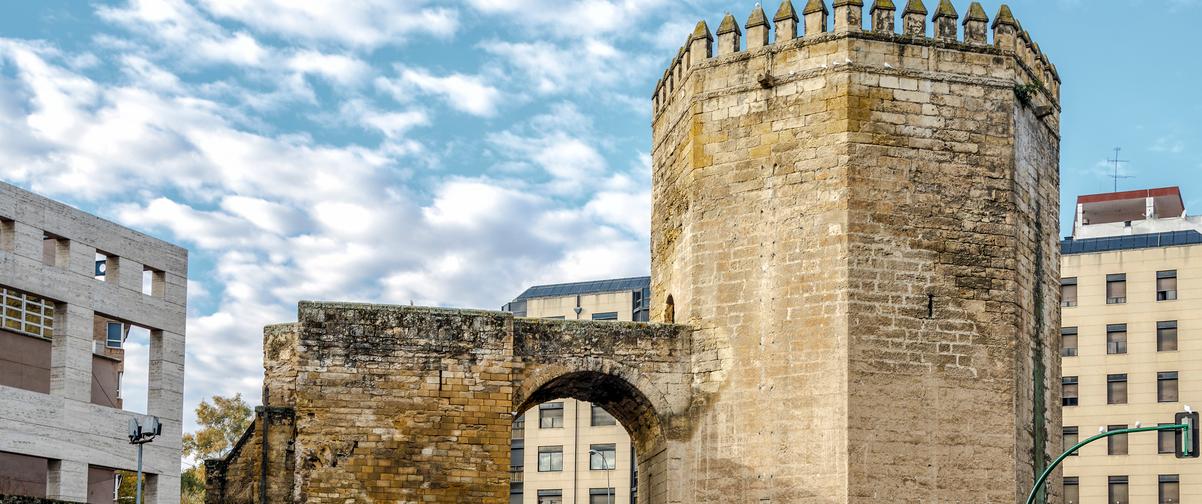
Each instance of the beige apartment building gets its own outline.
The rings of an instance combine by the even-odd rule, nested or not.
[[[1175,413],[1187,405],[1202,407],[1202,217],[1187,216],[1178,187],[1080,196],[1077,201],[1073,235],[1062,242],[1062,341],[1064,445],[1069,446],[1103,430],[1173,422]],[[1175,459],[1172,433],[1140,433],[1113,437],[1090,444],[1064,463],[1065,503],[1151,504],[1156,503],[1202,502],[1202,463],[1197,459]]]
[[[582,401],[563,399],[542,404],[525,412],[514,423],[511,454],[511,504],[634,504],[637,493],[634,458],[631,441],[625,429],[601,408]],[[629,278],[531,287],[502,308],[518,316],[552,319],[647,322],[650,293],[650,277]]]

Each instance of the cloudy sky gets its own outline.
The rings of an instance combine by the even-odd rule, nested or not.
[[[297,300],[350,300],[495,309],[531,284],[648,273],[650,93],[664,66],[699,18],[715,27],[726,9],[745,19],[754,2],[695,0],[343,0],[327,2],[284,0],[5,1],[0,22],[0,178],[191,249],[186,405],[189,412],[202,397],[239,392],[258,402],[261,326],[294,319]],[[1064,196],[1110,190],[1106,159],[1114,146],[1123,146],[1125,188],[1181,184],[1192,207],[1202,206],[1202,103],[1196,90],[1202,70],[1191,34],[1202,11],[1201,0],[1018,0],[1010,2],[1021,21],[1058,66],[1064,81],[1063,166]],[[130,408],[143,408],[144,392],[130,395]],[[145,376],[132,369],[127,391]]]

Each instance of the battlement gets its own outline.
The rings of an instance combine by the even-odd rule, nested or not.
[[[929,13],[922,0],[908,0],[901,13],[901,34],[896,29],[897,8],[892,0],[871,0],[869,28],[865,29],[863,18],[864,0],[833,0],[833,12],[824,0],[808,0],[800,16],[790,0],[783,0],[770,23],[762,7],[757,3],[743,27],[747,31],[745,47],[742,40],[744,34],[734,16],[728,12],[720,23],[715,39],[705,21],[701,20],[665,70],[652,95],[653,111],[657,115],[670,104],[676,91],[694,69],[721,64],[727,61],[823,43],[854,38],[1010,57],[1019,70],[1014,72],[1015,85],[1028,93],[1039,91],[1052,109],[1059,110],[1060,77],[1055,66],[1019,22],[1006,4],[1002,4],[992,22],[980,2],[972,2],[962,18],[951,0],[940,0],[933,13]],[[809,57],[805,63],[811,67],[796,70],[826,70],[852,66],[875,67],[887,73],[929,69],[929,60],[907,57],[905,50],[899,50],[893,59],[868,53],[858,61],[845,54],[835,57],[832,51],[821,57]],[[983,68],[962,68],[945,71],[970,75],[998,76],[998,72]],[[969,59],[968,64],[997,65],[997,58]],[[769,73],[755,76],[764,87],[771,87],[774,77]],[[770,43],[770,31],[776,34]],[[928,13],[932,29],[928,30]]]

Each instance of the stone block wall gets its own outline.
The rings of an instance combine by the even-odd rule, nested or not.
[[[248,504],[265,502],[282,503],[293,503],[294,458],[293,443],[295,436],[295,412],[289,407],[256,407],[253,423],[226,456],[221,459],[205,460],[206,484],[205,501],[211,504]],[[267,433],[265,446],[263,432]]]

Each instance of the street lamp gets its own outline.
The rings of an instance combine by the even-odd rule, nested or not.
[[[609,467],[605,456],[600,452],[594,449],[589,450],[590,455],[600,456],[603,470],[606,472],[607,482],[607,504],[613,504],[612,499],[612,494],[613,490],[611,485],[610,474],[611,467]]]
[[[162,424],[156,416],[149,416],[144,419],[144,423],[140,423],[137,417],[130,418],[128,425],[129,429],[129,436],[130,444],[137,445],[137,470],[135,504],[141,504],[142,486],[142,471],[143,445],[153,441],[155,437],[162,434]]]

